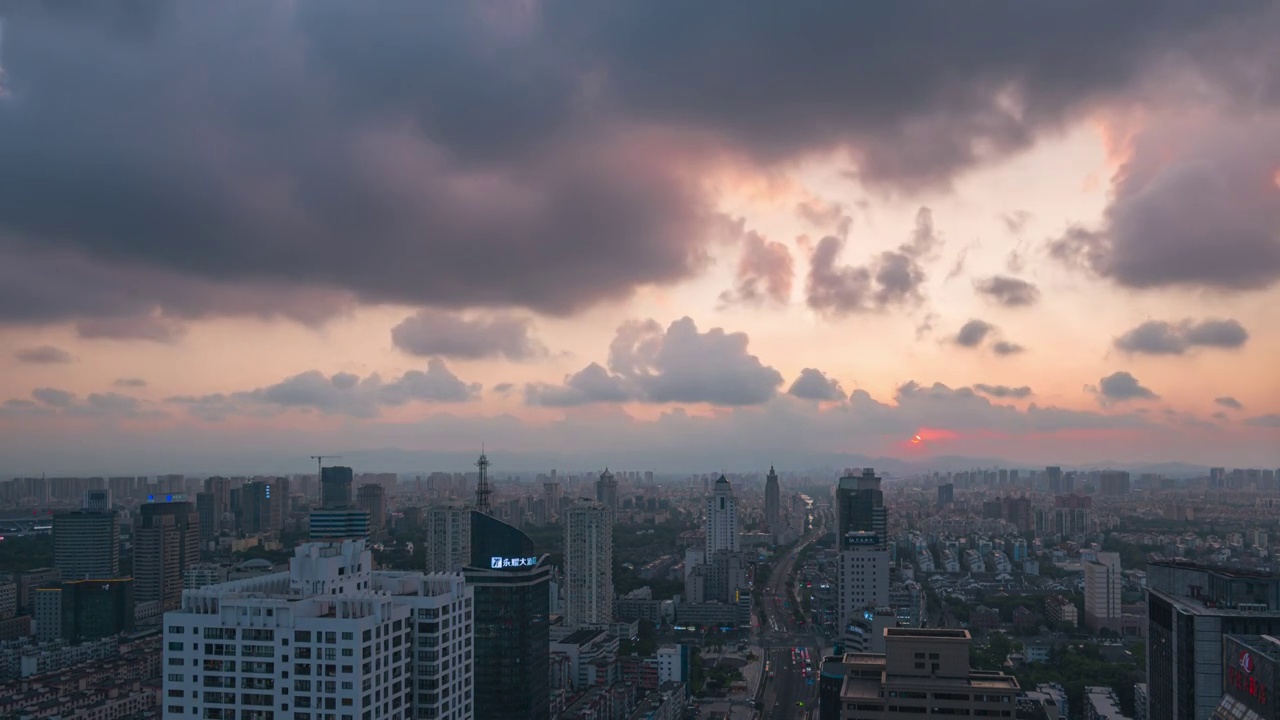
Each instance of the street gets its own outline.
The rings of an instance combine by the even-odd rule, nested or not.
[[[769,582],[762,592],[762,618],[758,644],[765,649],[768,664],[760,706],[762,719],[781,720],[817,717],[818,701],[818,679],[824,642],[821,637],[798,625],[793,617],[787,585],[799,553],[823,534],[822,528],[817,528],[783,557],[773,569]]]

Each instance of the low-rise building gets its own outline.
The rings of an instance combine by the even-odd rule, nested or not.
[[[886,653],[851,653],[827,658],[823,664],[820,685],[821,717],[845,720],[927,720],[940,714],[997,717],[1012,717],[1019,688],[1017,680],[1003,673],[972,670],[969,663],[970,634],[967,630],[939,629],[886,628],[884,634]]]

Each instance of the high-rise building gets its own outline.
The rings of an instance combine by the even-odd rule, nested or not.
[[[74,644],[133,631],[135,610],[133,592],[134,580],[130,578],[114,578],[70,581],[63,582],[57,590],[60,594],[61,626],[60,637]]]
[[[394,720],[429,718],[464,720],[476,717],[470,658],[473,651],[472,596],[461,575],[371,571],[372,557],[363,539],[303,544],[296,549],[288,571],[212,585],[188,591],[179,609],[165,614],[165,717],[256,718],[343,715]]]
[[[954,486],[951,482],[937,486],[937,506],[940,508],[945,507],[954,502]]]
[[[1099,473],[1099,490],[1102,495],[1115,496],[1127,495],[1130,491],[1131,487],[1131,483],[1130,474],[1126,471],[1119,471],[1110,470]]]
[[[780,489],[776,471],[772,465],[766,478],[765,491],[765,519],[769,530],[776,537],[782,530],[781,520]]]
[[[140,509],[140,521],[135,531],[134,574],[136,582],[135,595],[137,602],[159,601],[163,610],[174,609],[180,605],[185,569],[199,561],[199,516],[190,502],[157,502],[143,504]]]
[[[1061,466],[1049,466],[1045,468],[1045,473],[1047,480],[1047,485],[1049,492],[1055,495],[1064,492],[1063,483],[1063,474]]]
[[[92,489],[84,491],[82,509],[93,512],[107,512],[113,509],[113,499],[112,492],[108,489]]]
[[[572,627],[612,623],[613,619],[613,607],[614,591],[612,575],[613,555],[612,512],[609,506],[601,502],[579,501],[570,507],[564,522],[564,572],[567,604],[565,622]]]
[[[1059,535],[1068,536],[1086,534],[1090,532],[1090,515],[1092,503],[1092,498],[1088,496],[1068,495],[1060,495],[1055,498],[1055,507],[1053,511],[1053,531]]]
[[[1096,560],[1084,563],[1084,612],[1086,626],[1095,633],[1100,633],[1104,628],[1118,635],[1121,631],[1121,596],[1123,585],[1121,562],[1119,554],[1114,552],[1098,552]]]
[[[239,495],[240,503],[240,529],[247,534],[277,533],[283,526],[283,516],[282,509],[286,498],[281,495],[281,488],[276,484],[267,480],[254,480],[241,486]]]
[[[550,716],[550,642],[549,625],[551,569],[545,556],[537,553],[532,541],[518,529],[482,513],[474,512],[471,519],[471,560],[464,572],[468,585],[474,589],[475,651],[473,665],[475,681],[475,717],[487,720],[548,720]]]
[[[357,493],[357,507],[369,514],[370,532],[380,533],[386,529],[386,494],[383,486],[376,484],[365,484],[360,487]]]
[[[69,580],[115,578],[120,575],[120,520],[117,513],[110,510],[104,512],[81,510],[55,514],[53,520],[54,550],[55,565],[62,574],[62,578]]]
[[[848,473],[838,481],[836,496],[838,557],[837,613],[840,631],[847,647],[861,651],[882,651],[883,634],[877,631],[883,625],[886,614],[876,612],[886,607],[889,601],[890,579],[890,552],[888,548],[886,517],[880,478],[876,476],[873,469],[866,468],[860,474]]]
[[[309,536],[310,541],[327,541],[346,539],[367,539],[370,533],[369,513],[363,510],[350,508],[317,509],[310,512],[308,520]]]
[[[613,474],[606,468],[600,475],[596,483],[596,500],[607,505],[615,516],[619,508],[617,495],[618,489],[617,483]]]
[[[335,509],[348,508],[352,506],[352,496],[353,472],[352,468],[343,466],[332,466],[321,469],[321,491],[322,509]]]
[[[196,493],[195,504],[200,520],[200,534],[201,550],[206,549],[209,543],[218,538],[222,512],[218,508],[216,495],[209,492]]]
[[[425,543],[426,572],[457,572],[471,562],[471,526],[472,510],[465,503],[454,501],[432,505],[425,509],[424,516],[426,531]]]
[[[1225,636],[1236,634],[1280,635],[1280,575],[1232,568],[1220,568],[1187,561],[1166,561],[1148,563],[1148,609],[1147,676],[1149,717],[1171,720],[1208,720],[1221,700],[1224,683],[1222,656]]]
[[[722,474],[715,482],[712,492],[706,503],[705,558],[709,560],[717,552],[722,550],[736,552],[740,549],[739,526],[739,519],[737,511],[737,499],[734,495],[729,481]]]
[[[969,653],[971,638],[968,630],[900,628],[883,629],[883,653],[849,653],[825,658],[822,665],[819,692],[821,720],[928,720],[939,715],[956,716],[1014,717],[1015,701],[1020,691],[1018,681],[1012,676],[1000,673],[971,670]]]

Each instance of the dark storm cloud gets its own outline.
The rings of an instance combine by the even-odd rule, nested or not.
[[[1001,275],[997,275],[986,279],[975,282],[975,289],[981,294],[1006,307],[1020,307],[1034,305],[1040,299],[1040,291],[1034,284],[1017,278]]]
[[[1104,405],[1132,400],[1141,400],[1158,399],[1158,395],[1150,389],[1141,385],[1133,375],[1125,371],[1118,371],[1101,379],[1098,386],[1088,388],[1097,395],[1100,402]]]
[[[1263,112],[1240,107],[1242,118],[1216,117],[1192,124],[1153,118],[1149,128],[1140,133],[1131,158],[1113,181],[1113,198],[1101,227],[1074,227],[1048,245],[1052,256],[1133,288],[1172,286],[1199,287],[1225,291],[1255,290],[1273,285],[1280,277],[1280,138],[1280,109]],[[1279,95],[1270,101],[1280,106]]]
[[[955,343],[964,347],[976,347],[982,344],[989,334],[996,330],[995,326],[980,319],[972,319],[963,325],[954,339]]]
[[[5,60],[11,91],[0,118],[0,321],[38,323],[96,317],[267,315],[317,322],[363,300],[444,307],[519,306],[562,314],[629,293],[637,285],[678,281],[702,269],[711,202],[689,166],[727,150],[761,166],[831,150],[846,150],[866,182],[895,189],[945,185],[954,174],[1021,149],[1134,84],[1154,61],[1252,7],[1180,0],[1156,5],[1112,2],[902,5],[732,3],[425,3],[404,0],[374,3],[156,3],[122,9],[113,4],[24,4],[7,16]],[[920,280],[912,261],[898,253],[874,262],[857,303],[833,305],[832,310],[909,299]],[[78,264],[110,272],[49,273],[52,266]],[[240,287],[257,289],[253,303],[237,302]],[[325,302],[296,303],[299,291],[323,297]],[[231,289],[229,293],[194,292],[204,284]],[[154,331],[115,333],[152,340]]]
[[[735,287],[721,294],[720,299],[724,302],[740,302],[750,304],[759,304],[767,300],[786,305],[790,298],[794,273],[792,256],[788,247],[781,242],[769,241],[754,231],[748,231],[743,234],[743,248],[738,267]]]
[[[322,414],[367,418],[378,417],[384,407],[397,407],[416,402],[431,403],[462,403],[478,398],[482,387],[477,383],[466,383],[453,373],[441,359],[431,358],[425,371],[410,370],[387,382],[376,373],[363,377],[342,371],[328,376],[314,369],[287,378],[278,383],[248,391],[167,398],[165,402],[184,407],[193,415],[213,422],[238,414],[266,416],[286,410],[316,411]]]
[[[1226,349],[1238,349],[1247,342],[1249,334],[1237,320],[1206,319],[1201,321],[1184,320],[1178,323],[1159,321],[1147,321],[1115,339],[1114,344],[1116,348],[1128,353],[1158,355],[1180,355],[1194,348],[1200,347]]]
[[[1215,398],[1214,402],[1221,406],[1236,410],[1242,410],[1244,405],[1235,398],[1228,396],[1224,396]]]
[[[860,177],[910,188],[943,183],[956,171],[1027,146],[1043,128],[1055,126],[1097,98],[1121,91],[1173,42],[1240,10],[1180,0],[1155,6],[1094,1],[1065,6],[1054,3],[999,3],[975,7],[943,2],[874,4],[795,2],[779,13],[776,3],[754,0],[734,3],[602,3],[585,8],[574,2],[552,3],[554,23],[575,40],[587,43],[594,61],[608,72],[608,87],[635,116],[716,129],[733,143],[764,157],[786,156],[820,147],[848,147],[855,157]]]
[[[811,257],[807,286],[807,304],[814,310],[835,317],[861,312],[883,311],[887,308],[917,304],[923,300],[921,288],[927,278],[920,262],[937,248],[941,241],[934,228],[931,210],[923,207],[917,211],[914,230],[909,240],[895,250],[882,252],[868,265],[858,266],[837,264],[846,244],[846,237],[830,235],[820,240]]]
[[[846,399],[846,395],[837,379],[829,377],[819,370],[812,368],[804,368],[788,390],[787,394],[802,399],[822,401],[834,401]]]
[[[595,363],[568,377],[562,385],[530,384],[525,387],[526,402],[532,405],[567,406],[596,403],[632,401],[652,403],[703,403],[726,406],[757,405],[773,398],[784,379],[777,370],[764,364],[748,351],[749,337],[744,333],[729,333],[718,327],[701,333],[691,318],[686,317],[672,323],[665,331],[655,320],[627,322],[619,328],[610,346],[608,369]]]
[[[18,349],[13,356],[20,362],[30,364],[64,364],[74,362],[76,358],[68,352],[57,347],[45,345],[36,347]]]
[[[505,316],[481,317],[470,318],[431,309],[424,309],[407,318],[392,329],[392,341],[396,347],[410,354],[426,357],[435,356],[464,359],[503,357],[512,360],[523,360],[545,354],[546,348],[533,337],[531,323],[528,319]]]
[[[1019,399],[1028,397],[1033,394],[1032,389],[1028,386],[1013,387],[1004,385],[991,385],[979,383],[973,386],[974,390],[991,397],[1000,398],[1012,398]]]

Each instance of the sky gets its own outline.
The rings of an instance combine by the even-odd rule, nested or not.
[[[309,454],[395,448],[429,459],[488,448],[490,456],[742,468],[766,456],[981,457],[1026,464],[1179,461],[1207,465],[1280,467],[1280,27],[1280,7],[1266,2],[1042,3],[589,2],[549,0],[213,3],[137,1],[5,6],[0,71],[0,473],[157,473],[255,461],[310,467]]]

